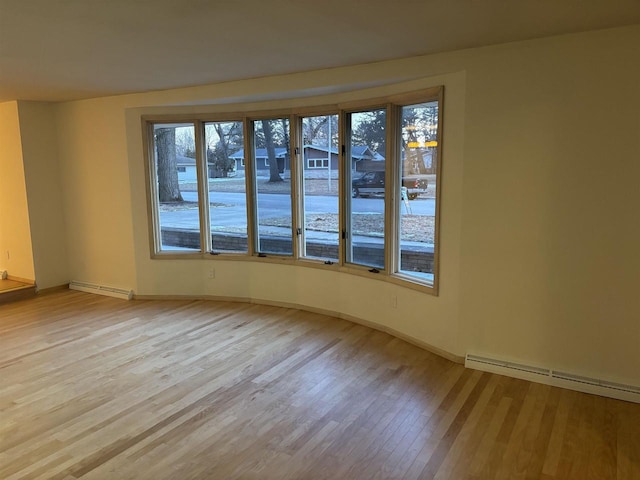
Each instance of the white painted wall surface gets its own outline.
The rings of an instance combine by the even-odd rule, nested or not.
[[[22,150],[30,225],[30,231],[33,247],[33,260],[36,282],[39,289],[54,287],[68,282],[69,275],[68,266],[66,224],[63,208],[63,190],[61,180],[54,106],[48,103],[19,101],[18,106],[22,144]]]

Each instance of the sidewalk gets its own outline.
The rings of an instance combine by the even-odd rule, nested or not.
[[[308,243],[314,241],[319,243],[330,244],[338,244],[339,236],[338,232],[325,232],[308,230],[305,234]],[[292,230],[286,227],[262,226],[260,230],[261,235],[290,239],[292,235]],[[161,227],[192,232],[197,232],[199,228],[194,228],[194,223],[185,221],[174,220],[172,221],[163,223]],[[355,235],[352,240],[352,244],[365,245],[379,245],[383,244],[383,238],[378,236],[373,236]],[[413,241],[402,241],[402,247],[408,249],[433,253],[434,248],[433,244]],[[224,234],[224,230],[216,230],[215,234]],[[233,230],[229,230],[230,234],[238,235],[238,232],[233,232]]]

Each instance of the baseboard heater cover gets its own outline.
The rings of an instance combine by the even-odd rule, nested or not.
[[[583,392],[632,402],[640,404],[640,387],[612,382],[605,380],[577,375],[570,373],[549,369],[477,355],[467,354],[465,358],[465,367],[522,379]]]
[[[130,300],[133,298],[133,290],[113,287],[78,281],[71,281],[69,285],[70,289],[107,296],[123,299]]]

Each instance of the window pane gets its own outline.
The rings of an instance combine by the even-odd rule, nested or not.
[[[158,250],[162,251],[197,250],[201,250],[200,234],[200,225],[198,204],[197,171],[195,155],[195,132],[193,124],[177,124],[154,124],[154,155],[155,177],[157,192],[158,227],[161,240]]]
[[[306,117],[302,119],[303,145],[303,160],[302,164],[307,166],[303,170],[303,208],[304,228],[302,245],[303,249],[302,256],[337,262],[339,245],[338,190],[339,184],[338,171],[338,115],[332,115],[324,116]]]
[[[350,162],[351,186],[352,191],[348,218],[347,261],[353,263],[384,269],[384,261],[385,187],[386,109],[369,111],[353,113],[348,116],[348,125],[350,129],[349,147],[347,150],[346,161]]]
[[[205,135],[207,162],[212,250],[216,252],[248,252],[246,195],[243,140],[243,122],[211,122],[205,124]]]
[[[402,107],[401,169],[403,198],[401,199],[399,217],[400,221],[399,268],[401,273],[408,274],[433,283],[435,236],[436,189],[438,147],[438,101]]]
[[[293,255],[292,240],[291,183],[289,149],[289,120],[285,118],[278,119],[260,120],[253,122],[254,140],[253,160],[256,190],[257,212],[257,229],[258,251],[262,253],[270,253],[286,255]]]

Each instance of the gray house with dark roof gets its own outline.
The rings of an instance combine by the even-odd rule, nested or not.
[[[303,165],[305,170],[327,170],[330,164],[331,170],[338,171],[338,152],[337,148],[331,148],[331,153],[327,146],[305,145],[303,149]],[[384,163],[385,157],[365,146],[352,146],[351,165],[352,171],[359,172],[384,169]],[[286,148],[280,147],[275,149],[275,151],[280,173],[290,169],[290,163]],[[256,168],[258,171],[263,170],[269,170],[270,166],[266,149],[258,148],[256,151]],[[244,149],[241,149],[229,156],[236,161],[236,166],[238,170],[243,170],[245,165],[245,158]]]
[[[290,166],[287,149],[283,147],[277,147],[275,150],[275,156],[278,163],[279,170],[282,174],[286,168],[290,170]],[[268,171],[270,167],[267,151],[265,148],[259,148],[255,150],[256,164],[256,170],[264,170]],[[240,171],[245,169],[245,154],[244,149],[241,149],[228,156],[236,162],[236,169]]]
[[[351,150],[351,167],[352,171],[366,171],[371,170],[384,169],[384,157],[366,146],[353,146]],[[329,165],[329,148],[325,146],[309,145],[304,145],[304,166],[305,170],[321,169],[327,169]],[[338,170],[338,152],[337,148],[331,148],[331,157],[330,164],[332,170]]]
[[[197,182],[196,163],[195,158],[188,157],[179,155],[176,155],[176,162],[178,177],[179,182]]]

